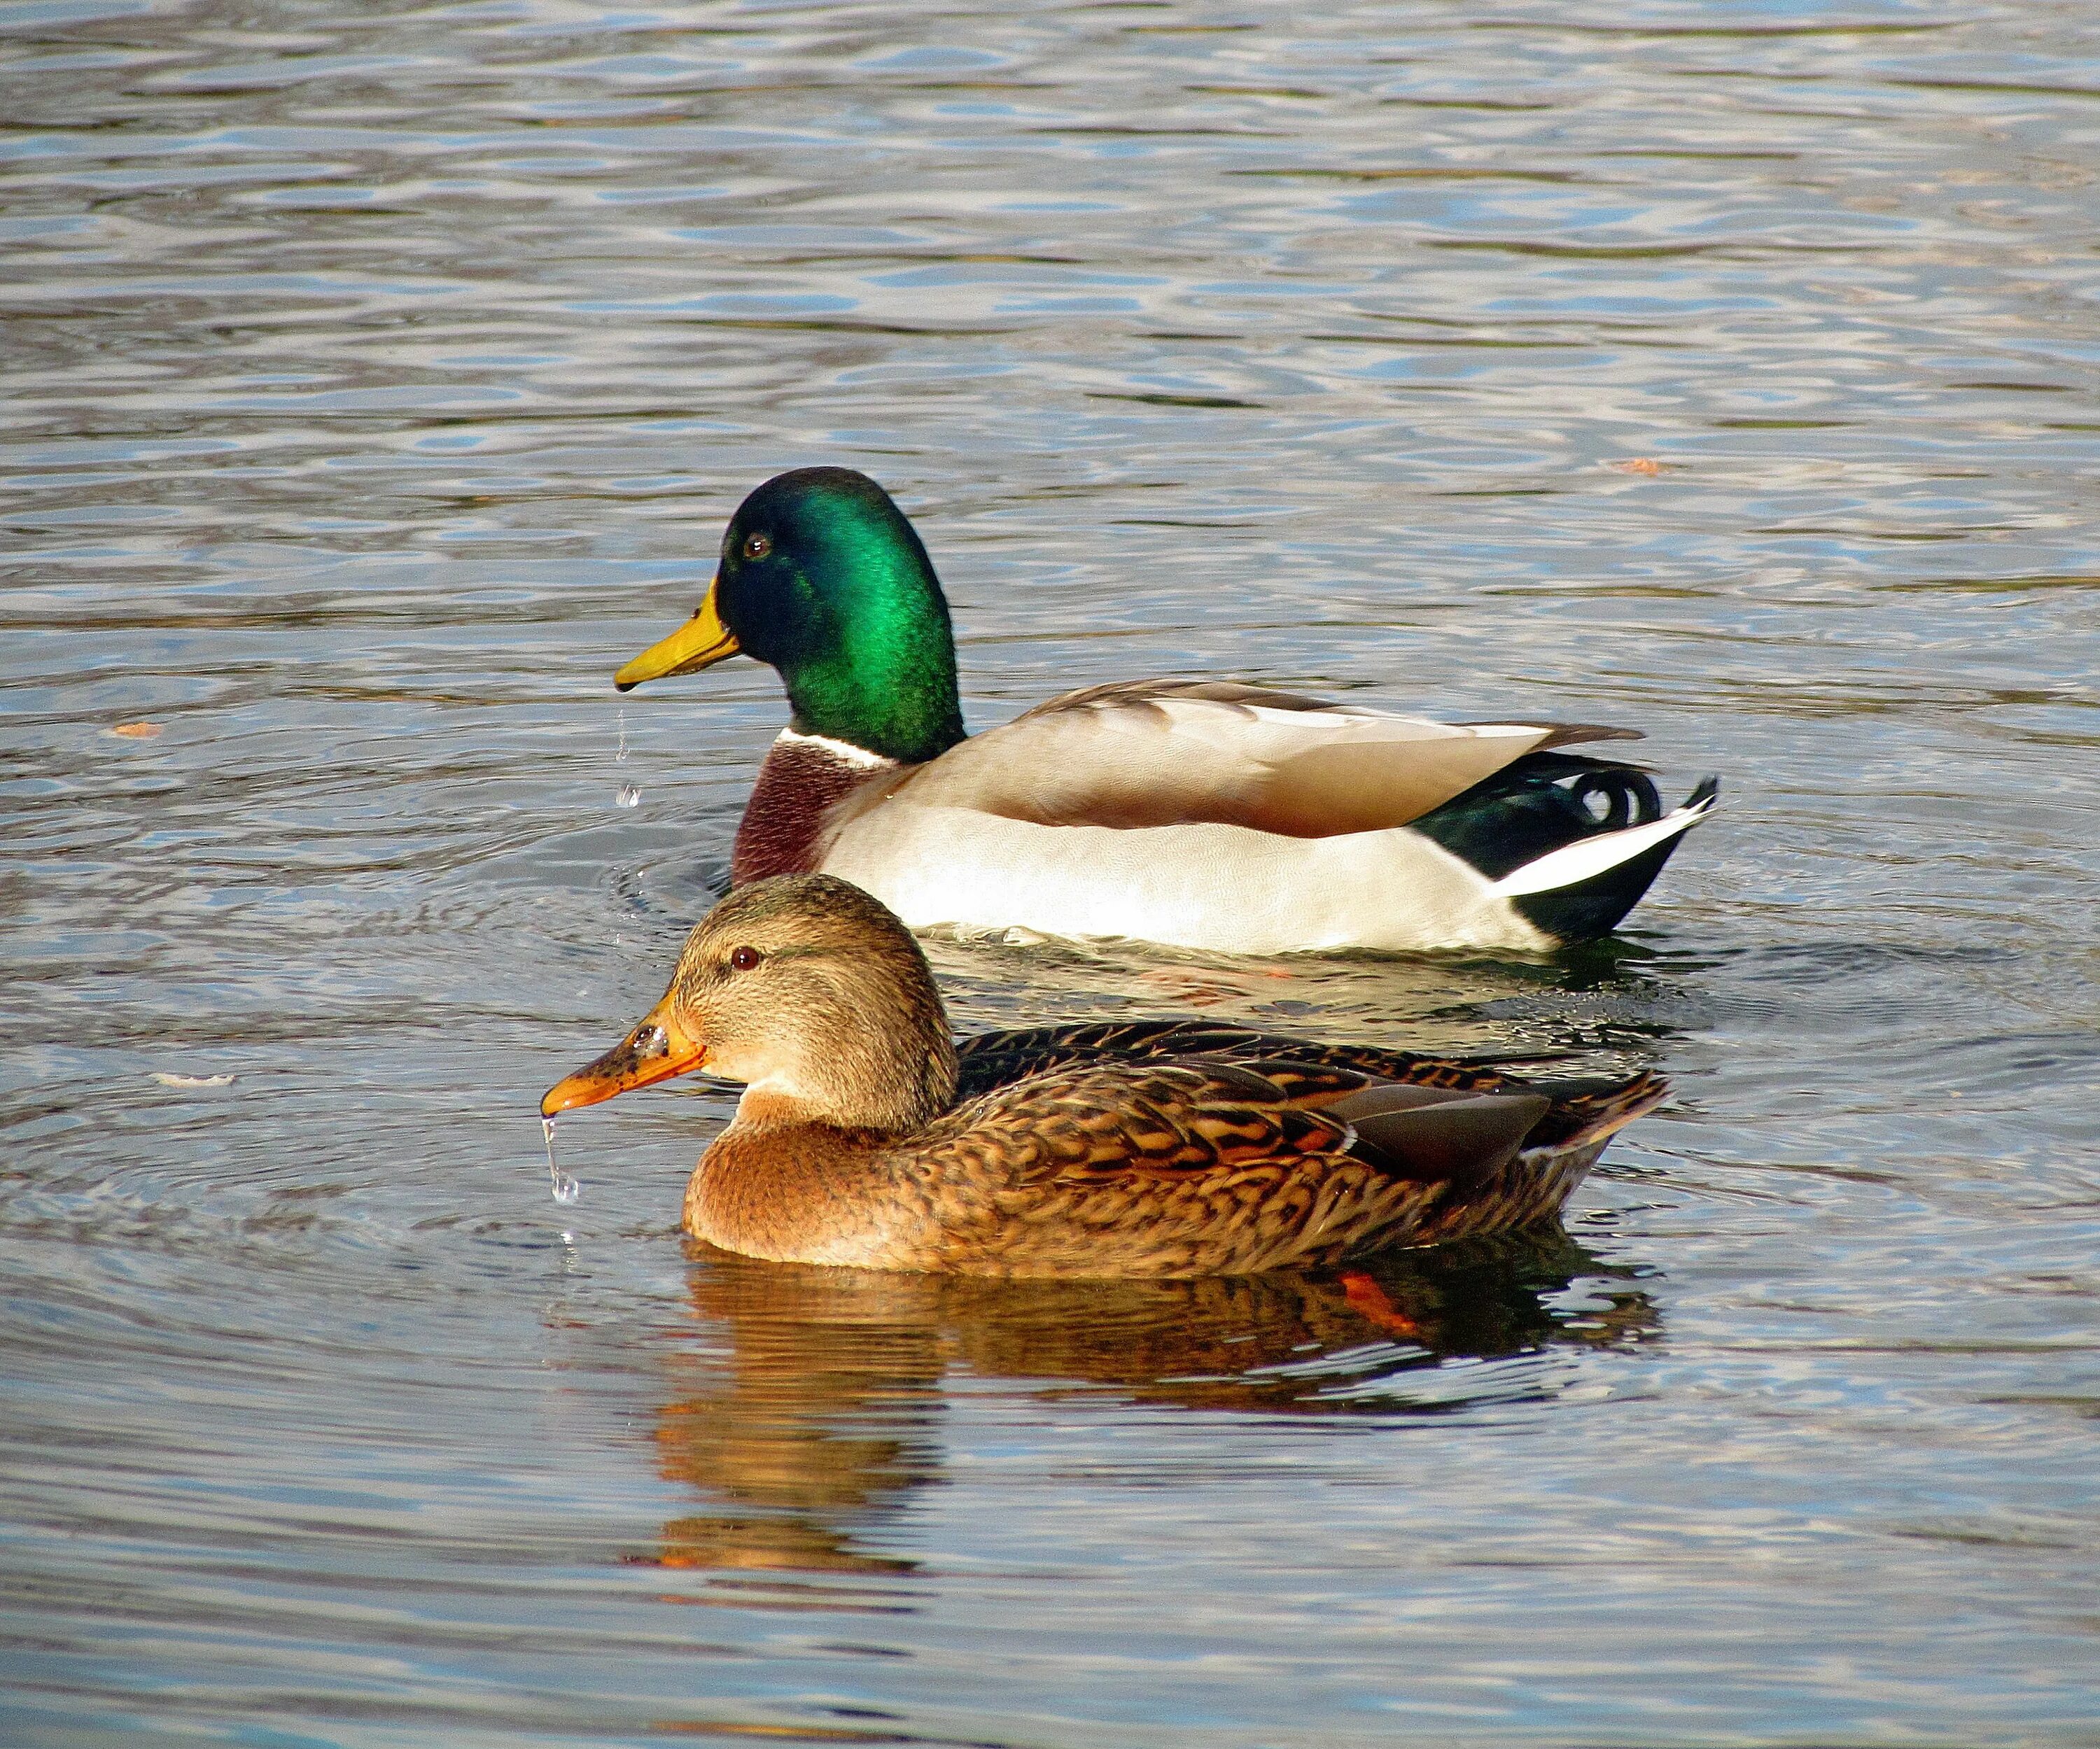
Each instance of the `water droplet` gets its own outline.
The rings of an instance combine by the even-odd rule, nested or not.
[[[549,1169],[551,1195],[557,1202],[564,1205],[572,1204],[578,1200],[580,1192],[580,1183],[560,1170],[556,1161],[554,1141],[555,1122],[554,1118],[543,1117],[542,1123]]]
[[[616,755],[616,763],[624,763],[629,756],[624,719],[624,707],[618,711],[618,728],[619,742]]]
[[[617,805],[624,808],[633,808],[638,805],[642,796],[642,791],[633,785],[623,785],[619,790],[616,798]]]

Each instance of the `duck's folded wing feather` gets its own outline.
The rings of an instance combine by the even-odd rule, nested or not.
[[[921,1133],[921,1144],[990,1154],[1001,1176],[1017,1187],[1161,1174],[1179,1176],[1215,1168],[1343,1156],[1352,1141],[1351,1128],[1298,1104],[1286,1090],[1258,1074],[1229,1065],[1097,1062],[1030,1076],[960,1104]]]
[[[1551,1107],[1545,1095],[1524,1091],[1473,1092],[1410,1085],[1380,1084],[1339,1100],[1324,1108],[1328,1117],[1348,1121],[1357,1134],[1359,1155],[1379,1156],[1396,1175],[1449,1184],[1461,1195],[1489,1179],[1511,1161]]]
[[[1312,1171],[1351,1160],[1391,1178],[1463,1187],[1506,1165],[1549,1108],[1547,1098],[1525,1091],[1493,1092],[1369,1082],[1358,1076],[1344,1092],[1342,1071],[1327,1072],[1308,1086],[1277,1064],[1274,1077],[1235,1064],[1121,1062],[1052,1071],[998,1089],[958,1107],[920,1138],[937,1148],[995,1152],[1001,1178],[1017,1187],[1197,1174],[1277,1165]]]
[[[1203,1019],[1176,1018],[1070,1024],[983,1033],[957,1042],[963,1098],[1049,1070],[1113,1060],[1193,1060],[1251,1068],[1302,1099],[1352,1090],[1369,1079],[1469,1090],[1497,1088],[1507,1080],[1497,1064],[1422,1056],[1376,1046],[1300,1039]]]
[[[1448,724],[1338,705],[1230,683],[1150,680],[1070,693],[953,748],[889,793],[915,804],[968,808],[1037,824],[1148,827],[1207,821],[1307,839],[1383,830],[1407,824],[1531,751],[1582,741],[1636,738],[1632,732],[1587,725],[1542,724]]]

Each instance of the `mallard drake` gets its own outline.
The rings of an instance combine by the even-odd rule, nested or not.
[[[664,996],[623,1040],[544,1095],[544,1119],[695,1069],[746,1086],[733,1120],[706,1150],[686,1190],[682,1224],[695,1236],[730,1251],[780,1262],[997,1275],[1194,1276],[1337,1266],[1390,1249],[1514,1228],[1555,1215],[1616,1130],[1659,1102],[1665,1088],[1652,1074],[1608,1085],[1548,1090],[1485,1066],[1277,1037],[1195,1020],[1111,1023],[992,1033],[955,1045],[924,954],[897,916],[862,889],[826,874],[764,878],[731,892],[691,933]]]
[[[1123,936],[1223,951],[1480,947],[1539,950],[1613,929],[1715,798],[1711,778],[1667,814],[1643,770],[1568,748],[1639,734],[1595,725],[1542,723],[1442,724],[1229,682],[1154,679],[1072,691],[974,738],[962,725],[948,606],[919,535],[884,489],[859,472],[817,467],[779,475],[751,493],[727,526],[717,575],[693,619],[617,672],[620,690],[748,654],[780,672],[792,720],[765,757],[734,844],[732,883],[788,872],[832,872],[873,891],[914,927],[1023,927],[1064,936]]]

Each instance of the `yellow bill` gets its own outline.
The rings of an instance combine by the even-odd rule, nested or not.
[[[615,676],[615,688],[623,692],[651,680],[697,672],[738,653],[740,647],[735,635],[723,624],[717,606],[717,583],[712,581],[696,614],[685,625],[624,665]]]

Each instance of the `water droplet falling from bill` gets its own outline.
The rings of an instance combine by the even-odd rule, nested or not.
[[[551,1193],[556,1202],[565,1205],[575,1203],[580,1196],[580,1187],[577,1181],[560,1170],[556,1161],[554,1142],[555,1120],[551,1117],[542,1117],[543,1133],[547,1151]]]

